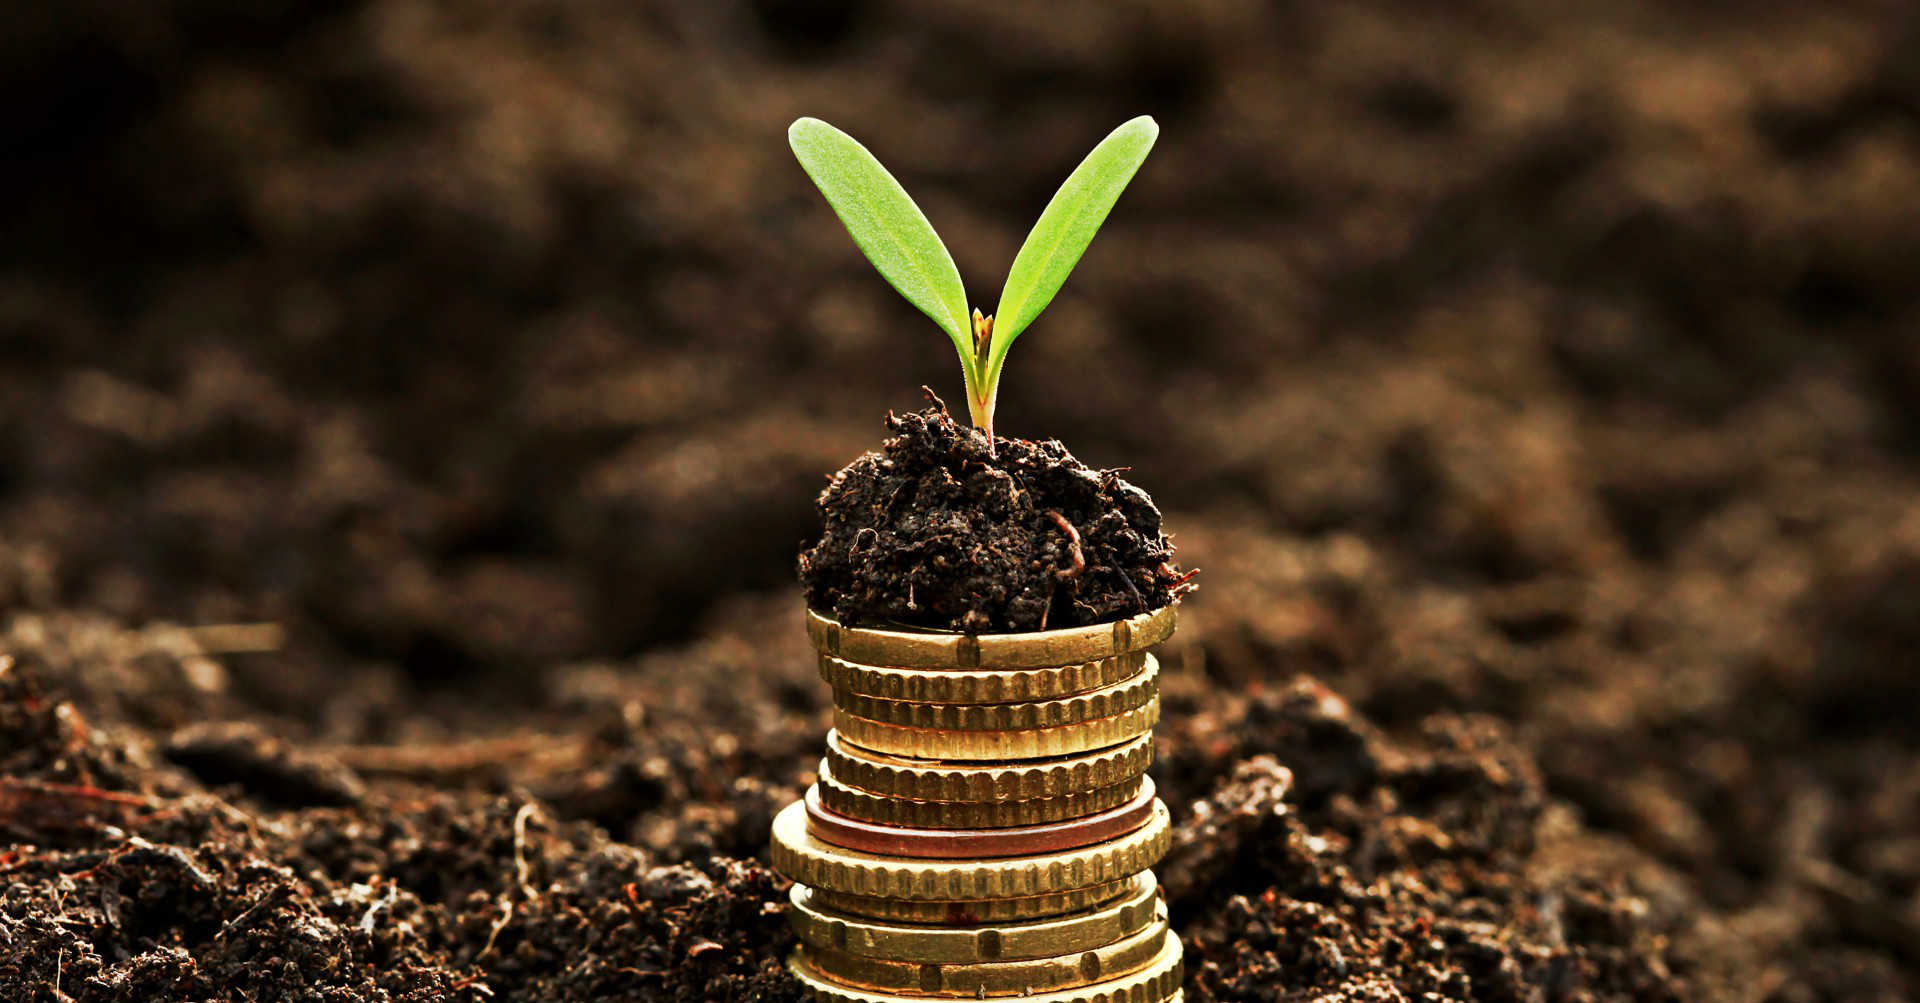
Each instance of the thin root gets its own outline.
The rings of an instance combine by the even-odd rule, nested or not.
[[[1198,586],[1189,584],[1200,572],[1199,568],[1192,568],[1183,574],[1175,572],[1169,563],[1163,561],[1157,569],[1158,573],[1169,580],[1168,586],[1177,595],[1196,590]]]
[[[529,867],[526,857],[526,843],[527,823],[537,810],[533,802],[529,801],[521,806],[513,820],[514,844],[514,856],[517,881],[521,890],[528,900],[534,900],[537,896],[529,881]]]
[[[125,826],[154,816],[156,806],[146,798],[102,789],[89,785],[69,785],[14,778],[0,777],[0,826],[31,831],[76,831],[104,822]]]
[[[1168,585],[1172,599],[1177,600],[1198,590],[1199,586],[1192,581],[1200,572],[1199,568],[1192,568],[1182,574],[1175,572],[1169,562],[1162,562],[1157,569],[1158,573],[1169,580]]]
[[[481,952],[476,958],[476,961],[486,958],[493,950],[498,937],[503,930],[510,924],[514,914],[514,909],[512,901],[503,897],[500,901],[502,908],[502,913],[493,923]]]

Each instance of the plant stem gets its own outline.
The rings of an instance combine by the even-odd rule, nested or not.
[[[988,390],[986,397],[969,392],[968,398],[970,414],[973,424],[985,432],[988,440],[990,455],[995,455],[995,439],[993,427],[993,416],[996,402],[993,398],[992,390]]]
[[[995,442],[992,423],[996,400],[996,387],[987,384],[985,371],[992,344],[994,318],[975,308],[972,312],[971,319],[974,338],[974,355],[968,371],[969,409],[974,425],[985,431],[988,440],[990,456],[994,455]]]

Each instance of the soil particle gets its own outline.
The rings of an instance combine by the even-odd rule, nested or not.
[[[1174,552],[1151,497],[1112,471],[1094,471],[1078,461],[1058,441],[988,440],[981,431],[957,423],[930,390],[933,407],[887,418],[890,435],[879,452],[868,452],[837,473],[818,501],[825,532],[798,560],[809,605],[847,623],[886,623],[981,633],[1075,627],[1160,609],[1190,585],[1171,563]]]

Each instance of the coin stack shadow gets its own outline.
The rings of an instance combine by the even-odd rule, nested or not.
[[[877,1003],[934,998],[1016,997],[1048,1003],[1158,1003],[1181,1000],[1181,951],[1151,869],[1168,848],[1171,818],[1146,774],[1159,710],[1157,660],[1147,651],[1174,630],[1174,606],[1095,627],[1018,634],[972,635],[848,628],[809,611],[808,632],[836,706],[817,783],[776,817],[772,831],[772,865],[793,880],[790,917],[801,942],[789,965],[804,987],[825,1003]]]

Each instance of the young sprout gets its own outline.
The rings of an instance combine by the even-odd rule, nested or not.
[[[1159,132],[1156,122],[1143,115],[1122,124],[1093,149],[1054,195],[1015,257],[993,316],[968,307],[965,289],[952,257],[922,212],[898,182],[864,146],[831,125],[814,118],[799,118],[789,129],[789,142],[799,161],[844,224],[856,244],[887,281],[948,334],[961,358],[971,418],[992,443],[998,384],[1008,348],[1052,300],[1150,150]]]

